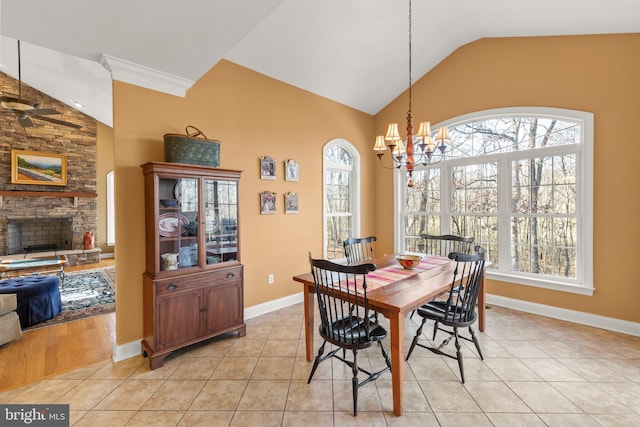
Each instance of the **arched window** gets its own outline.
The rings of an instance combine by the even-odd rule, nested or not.
[[[325,144],[323,157],[324,185],[323,209],[324,213],[324,243],[325,259],[344,258],[342,241],[359,233],[359,155],[354,146],[342,139],[335,139]]]
[[[421,251],[421,233],[475,236],[475,242],[484,248],[492,264],[486,274],[493,279],[585,294],[593,293],[592,254],[593,202],[593,114],[584,112],[547,108],[507,108],[479,112],[452,119],[442,124],[449,126],[451,139],[445,160],[430,167],[421,167],[414,175],[414,188],[406,188],[406,177],[396,172],[397,244],[399,250]]]

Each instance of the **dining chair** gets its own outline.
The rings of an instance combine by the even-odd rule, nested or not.
[[[321,321],[319,333],[323,340],[313,364],[308,381],[310,383],[319,364],[327,359],[336,358],[351,367],[353,372],[352,385],[354,416],[357,416],[357,407],[358,389],[391,369],[390,359],[381,341],[387,336],[387,331],[381,326],[370,319],[367,291],[367,273],[376,269],[374,264],[343,265],[322,259],[313,259],[309,253],[309,257]],[[377,372],[371,372],[358,365],[358,351],[369,348],[377,343],[380,348],[387,366]],[[324,356],[326,342],[336,346]],[[347,360],[344,351],[353,350],[353,360]],[[360,382],[357,375],[361,372],[368,376]],[[342,349],[342,356],[336,353]]]
[[[343,247],[345,255],[349,264],[357,263],[373,259],[374,257],[374,243],[378,239],[374,236],[370,236],[366,237],[353,237],[343,240]],[[377,324],[378,321],[378,313],[374,311],[372,313],[372,317]]]
[[[473,247],[474,237],[466,237],[448,234],[449,235],[441,235],[421,234],[421,236],[424,240],[424,253],[434,255],[447,256],[452,252],[462,253],[467,254],[472,252]]]
[[[484,250],[476,245],[476,254],[449,253],[449,258],[455,260],[456,264],[453,274],[447,301],[434,300],[418,308],[417,312],[422,318],[422,322],[414,337],[406,358],[407,362],[417,345],[438,354],[457,360],[460,372],[462,384],[465,382],[463,363],[463,356],[461,350],[460,339],[473,342],[480,357],[483,361],[481,348],[472,326],[477,320],[476,308],[479,291],[484,274],[485,254]],[[446,332],[448,336],[436,347],[423,344],[419,342],[423,327],[428,319],[436,321],[432,338],[434,342],[438,330]],[[441,351],[454,338],[456,350],[456,355]],[[469,336],[460,335],[459,328],[468,328]],[[459,291],[455,289],[462,285]]]
[[[375,236],[370,236],[361,238],[353,237],[343,240],[343,246],[344,252],[348,262],[351,263],[360,262],[374,258],[374,243],[377,240]]]
[[[472,252],[472,247],[474,240],[474,236],[466,237],[448,234],[446,235],[441,235],[421,234],[421,236],[424,240],[424,254],[443,256],[446,257],[452,252],[463,253],[467,254]],[[409,318],[414,318],[415,310],[413,310]]]

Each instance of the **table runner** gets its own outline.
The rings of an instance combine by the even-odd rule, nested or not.
[[[404,268],[398,264],[391,265],[374,271],[367,274],[367,287],[369,291],[388,285],[402,279],[410,277],[415,275],[420,274],[425,278],[431,277],[448,270],[453,270],[455,262],[446,257],[431,255],[424,255],[419,264],[413,269],[409,270]]]
[[[446,271],[453,271],[456,262],[446,257],[431,255],[424,255],[419,264],[414,269],[410,270],[405,269],[397,263],[371,272],[366,275],[367,291],[371,291],[396,282],[403,279],[420,274],[426,279]],[[357,291],[362,294],[362,283],[357,283]],[[350,282],[348,286],[352,287],[354,283]]]

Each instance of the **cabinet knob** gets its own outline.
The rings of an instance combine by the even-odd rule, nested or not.
[[[178,286],[174,283],[171,283],[171,284],[167,286],[167,290],[171,291],[175,290]]]
[[[228,274],[227,272],[226,278],[229,279],[233,278],[235,275],[234,273],[230,272]]]

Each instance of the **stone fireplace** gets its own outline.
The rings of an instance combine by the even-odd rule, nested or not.
[[[84,234],[90,230],[97,239],[98,218],[97,195],[97,125],[94,119],[23,83],[22,88],[22,97],[43,106],[58,111],[64,120],[81,125],[79,130],[51,123],[39,122],[35,126],[23,128],[13,114],[0,112],[0,259],[58,255],[65,256],[70,265],[100,262],[100,249],[84,250],[83,245]],[[46,185],[42,183],[12,182],[12,150],[62,155],[66,161],[66,185]],[[7,94],[18,94],[18,81],[0,71],[0,92]]]
[[[0,211],[7,216],[0,216],[0,259],[64,255],[70,265],[97,263],[100,258],[100,249],[84,250],[83,245],[83,236],[88,231],[95,233],[97,225],[97,198],[88,196],[80,197],[71,197],[64,193],[43,192],[31,197],[30,193],[0,191]]]

